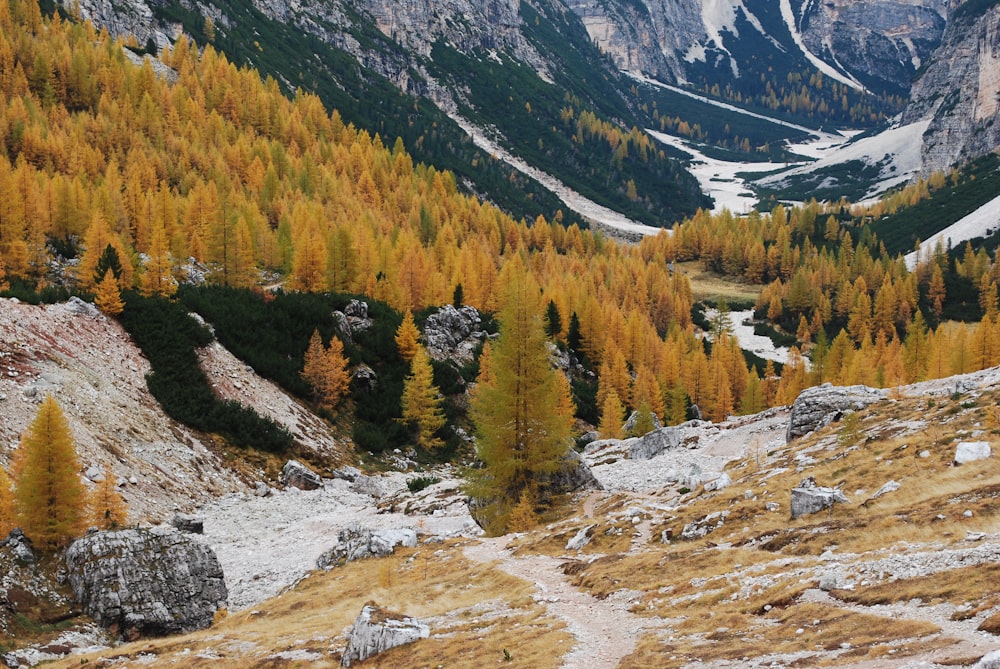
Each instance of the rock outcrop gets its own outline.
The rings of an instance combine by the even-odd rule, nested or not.
[[[160,526],[152,528],[91,533],[73,543],[66,552],[67,577],[75,598],[96,622],[124,639],[187,632],[208,627],[218,610],[227,606],[227,590],[219,561],[210,547],[169,527]]]
[[[350,667],[352,663],[362,661],[390,649],[429,637],[429,626],[417,620],[384,610],[373,604],[369,604],[364,607],[355,621],[349,634],[349,642],[341,661],[342,667]]]
[[[978,441],[976,442],[961,442],[956,445],[956,450],[954,458],[954,464],[959,465],[991,457],[991,445],[987,442]]]
[[[475,351],[486,334],[481,328],[481,318],[479,312],[474,307],[468,306],[457,308],[451,305],[445,305],[429,316],[424,323],[423,334],[429,356],[433,359],[440,361],[449,360],[461,365],[467,364],[473,360]]]
[[[951,14],[939,48],[934,53],[921,77],[912,86],[910,101],[902,117],[903,124],[931,118],[930,124],[923,137],[922,170],[925,175],[936,170],[945,170],[954,165],[988,154],[1000,146],[1000,99],[997,94],[1000,89],[1000,6],[994,4],[976,9],[976,3],[967,3]]]
[[[629,443],[628,458],[639,460],[651,459],[671,449],[698,444],[697,428],[704,426],[707,422],[695,420],[673,426],[663,427],[646,434]]]
[[[374,530],[367,528],[354,527],[341,530],[338,534],[338,545],[325,552],[317,559],[317,567],[323,569],[344,564],[351,561],[376,557],[384,557],[392,554],[396,546],[413,547],[417,545],[417,536],[415,530],[407,528],[382,530]]]
[[[601,490],[601,486],[582,457],[575,450],[568,450],[562,459],[560,469],[545,479],[542,484],[543,490],[553,494],[558,494],[589,490]]]
[[[836,386],[827,383],[807,389],[800,394],[793,404],[786,434],[787,442],[841,419],[845,412],[859,410],[885,398],[887,394],[885,390],[870,388],[862,385],[848,386]]]

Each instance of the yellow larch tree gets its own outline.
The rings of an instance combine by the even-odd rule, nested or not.
[[[128,516],[128,506],[118,490],[117,479],[112,468],[106,464],[103,470],[103,478],[91,493],[89,501],[89,524],[104,530],[116,529],[124,526]]]
[[[324,347],[319,331],[315,329],[304,357],[302,377],[312,388],[316,399],[321,405],[330,410],[335,410],[348,390],[350,378],[347,368],[348,362],[343,353],[343,344],[337,336],[332,337],[328,346]]]
[[[602,439],[622,439],[622,430],[625,414],[625,408],[620,399],[616,391],[613,389],[608,391],[601,406],[601,412],[598,433]]]
[[[118,282],[115,278],[113,272],[109,270],[105,272],[104,278],[97,284],[94,302],[98,309],[106,315],[113,316],[117,316],[123,312],[125,304],[122,299]]]
[[[412,312],[409,309],[405,311],[402,321],[395,334],[395,342],[400,355],[405,362],[410,362],[420,348],[419,339],[420,334],[413,318]]]
[[[402,420],[406,423],[416,424],[418,431],[417,445],[425,451],[431,451],[441,446],[444,442],[435,435],[446,424],[446,418],[442,409],[442,397],[433,382],[433,370],[429,356],[423,346],[419,346],[412,358],[410,375],[405,378],[402,396]]]
[[[74,442],[68,422],[55,399],[49,394],[43,401],[37,415],[23,435],[14,457],[13,472],[15,481],[14,504],[18,524],[37,547],[46,550],[59,548],[81,533],[85,526],[87,494],[79,475],[79,469]]]
[[[178,283],[172,275],[172,266],[166,236],[161,224],[152,227],[148,254],[149,258],[145,265],[144,271],[140,278],[140,291],[142,295],[147,297],[154,296],[169,297],[178,291]]]
[[[12,529],[16,527],[13,492],[10,478],[5,468],[0,467],[0,537],[6,537]]]

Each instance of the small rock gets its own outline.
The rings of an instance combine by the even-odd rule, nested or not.
[[[565,550],[580,550],[590,542],[594,530],[597,526],[596,523],[585,527],[578,531],[575,536],[568,541]]]
[[[258,481],[254,486],[253,492],[254,496],[259,497],[267,497],[271,495],[272,491],[271,487],[266,483],[262,481]]]
[[[719,477],[705,484],[704,488],[706,492],[718,491],[729,487],[732,483],[730,476],[726,473],[722,473]]]
[[[991,448],[989,442],[959,442],[956,447],[956,451],[954,459],[954,464],[959,465],[991,457]]]
[[[780,503],[774,502],[765,502],[765,511],[772,512],[779,511],[781,507]]]
[[[983,532],[975,532],[969,531],[965,537],[965,541],[972,542],[976,542],[980,541],[985,538],[986,534]]]
[[[929,457],[930,457],[930,451],[928,450],[923,450],[918,453],[920,458],[925,459]]]
[[[361,471],[352,466],[345,465],[337,469],[333,473],[333,478],[353,482],[362,476]]]
[[[279,482],[286,487],[294,487],[303,490],[314,490],[322,487],[322,481],[321,477],[297,460],[289,460],[282,469],[279,475]]]
[[[880,488],[872,495],[871,499],[876,499],[886,494],[896,491],[900,488],[900,484],[894,480],[890,480]]]
[[[968,510],[968,509],[964,511],[963,516],[967,518],[970,518],[974,516],[974,512],[971,510]]]
[[[818,584],[819,589],[826,591],[837,589],[842,589],[844,585],[844,575],[839,571],[830,571],[821,575]]]
[[[204,519],[196,516],[185,514],[176,514],[172,519],[171,524],[180,531],[195,534],[204,534]]]

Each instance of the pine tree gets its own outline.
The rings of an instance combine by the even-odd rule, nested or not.
[[[19,525],[38,548],[45,550],[60,548],[82,532],[86,518],[86,491],[78,475],[79,468],[74,443],[68,422],[55,399],[49,394],[43,402],[35,418],[23,435],[15,456],[13,469],[15,479],[14,506]]]
[[[313,390],[317,401],[324,407],[330,410],[335,410],[348,389],[350,378],[347,368],[348,362],[343,353],[343,344],[336,336],[332,337],[328,346],[324,347],[319,331],[315,329],[304,357],[304,364],[301,376]]]
[[[122,313],[125,305],[122,299],[118,283],[114,276],[113,272],[109,269],[98,283],[95,296],[94,303],[102,313],[111,316],[116,316]]]
[[[124,526],[127,518],[127,505],[118,490],[116,476],[110,466],[105,466],[103,471],[104,477],[98,484],[96,489],[91,493],[89,506],[90,524],[104,530],[116,529]]]
[[[414,322],[413,316],[411,310],[406,310],[401,323],[395,334],[395,342],[400,355],[405,362],[411,362],[414,356],[420,348],[419,339],[420,333]]]
[[[484,368],[474,392],[470,414],[476,426],[477,454],[485,465],[470,476],[469,495],[480,503],[484,522],[491,534],[507,532],[511,513],[524,494],[537,495],[537,479],[558,470],[562,457],[569,448],[572,416],[560,409],[563,390],[549,361],[537,286],[517,256],[505,266],[500,282],[507,287],[502,307],[499,313],[500,335],[491,348],[488,367]]]
[[[5,468],[0,467],[0,536],[6,537],[9,533],[16,525],[14,506],[13,492],[10,479]]]
[[[562,332],[562,323],[560,314],[557,306],[553,300],[549,300],[546,310],[545,319],[545,333],[549,338],[554,340]]]
[[[423,347],[419,346],[412,358],[411,373],[405,380],[402,396],[402,418],[404,422],[416,423],[419,431],[418,446],[427,451],[435,450],[444,443],[434,435],[446,424],[446,418],[441,407],[441,400],[438,390],[433,384],[433,371],[428,354]]]

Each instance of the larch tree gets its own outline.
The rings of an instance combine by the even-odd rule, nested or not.
[[[598,428],[598,432],[603,439],[618,439],[622,438],[622,429],[625,412],[625,408],[615,390],[610,390],[605,396],[603,403],[601,405],[601,416]]]
[[[313,390],[317,401],[327,409],[334,410],[348,390],[350,376],[347,369],[348,362],[344,355],[342,342],[336,336],[332,337],[328,346],[324,347],[319,331],[315,329],[304,357],[302,377]]]
[[[125,305],[122,299],[118,281],[116,280],[112,271],[108,270],[97,285],[94,302],[98,309],[103,313],[110,316],[116,316],[122,313]]]
[[[418,429],[418,446],[426,451],[431,451],[443,445],[442,440],[435,435],[446,423],[446,418],[442,410],[440,393],[433,383],[433,370],[428,354],[423,347],[419,346],[412,358],[410,375],[405,378],[402,396],[402,421],[408,423],[415,423]]]
[[[16,521],[14,507],[13,492],[10,479],[5,468],[0,467],[0,536],[6,537],[10,531],[16,527]]]
[[[90,518],[89,523],[103,530],[110,530],[124,526],[127,518],[128,508],[117,487],[117,478],[111,467],[106,465],[103,471],[104,477],[90,495],[89,512]]]
[[[420,334],[418,329],[415,324],[411,310],[406,310],[401,323],[395,334],[395,342],[400,355],[404,361],[409,362],[413,360],[414,356],[420,348],[419,339]]]
[[[470,475],[469,494],[478,503],[484,525],[491,534],[501,534],[508,531],[511,514],[520,503],[518,525],[524,525],[523,508],[545,502],[539,498],[539,480],[557,471],[570,443],[572,415],[565,410],[564,389],[556,376],[560,373],[550,364],[537,284],[525,270],[520,258],[515,256],[504,268],[501,284],[506,286],[505,298],[499,313],[500,331],[498,339],[492,344],[487,365],[483,367],[473,395],[470,414],[476,426],[478,456],[485,466]]]
[[[13,472],[15,481],[14,500],[15,514],[19,525],[36,546],[44,550],[59,548],[81,533],[86,521],[87,493],[80,479],[75,447],[69,424],[55,399],[49,394],[44,400],[35,418],[23,435],[14,459]]]

